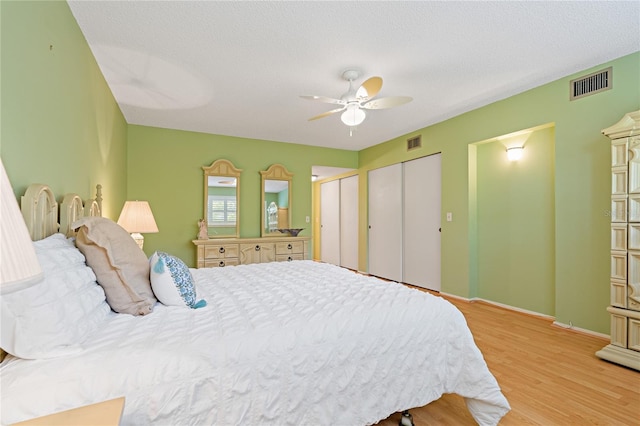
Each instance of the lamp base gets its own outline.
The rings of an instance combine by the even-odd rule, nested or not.
[[[140,248],[142,251],[144,242],[144,237],[139,233],[131,233],[131,236]]]

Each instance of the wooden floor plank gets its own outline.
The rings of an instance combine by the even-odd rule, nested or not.
[[[594,353],[609,343],[606,339],[553,325],[550,319],[526,314],[481,302],[473,302],[452,298],[446,298],[463,313],[489,368],[496,378],[512,409],[501,421],[499,425],[609,425],[640,426],[640,372],[597,358]],[[416,426],[437,425],[472,425],[476,424],[465,406],[464,399],[456,395],[445,395],[440,399],[425,406],[410,410]],[[397,413],[380,422],[379,426],[397,425],[401,415]]]

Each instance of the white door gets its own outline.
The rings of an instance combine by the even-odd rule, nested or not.
[[[358,175],[340,179],[340,266],[358,271]]]
[[[441,250],[441,154],[436,154],[404,163],[404,221],[403,244],[403,282],[433,290],[440,291],[441,285],[441,270],[440,266]]]
[[[395,281],[402,281],[402,218],[402,163],[368,171],[368,177],[368,273]]]
[[[321,261],[340,266],[340,183],[338,179],[321,184],[320,217],[321,228],[320,243]]]

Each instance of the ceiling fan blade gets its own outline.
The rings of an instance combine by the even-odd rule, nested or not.
[[[339,99],[331,98],[322,96],[308,95],[302,95],[301,98],[310,100],[323,102],[325,103],[341,105],[346,105],[346,102],[343,101]]]
[[[363,100],[370,99],[378,94],[382,86],[383,81],[381,77],[374,76],[366,80],[358,89],[356,93],[356,98]]]
[[[339,108],[332,110],[326,112],[310,118],[309,117],[308,121],[311,121],[326,117],[333,114],[344,110],[347,107],[341,107],[343,108]]]
[[[393,96],[372,100],[367,102],[362,105],[362,108],[369,109],[383,109],[395,107],[412,101],[413,98],[406,96]]]

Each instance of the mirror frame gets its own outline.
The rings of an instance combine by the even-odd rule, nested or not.
[[[261,177],[261,219],[260,228],[262,237],[275,236],[284,236],[279,232],[268,232],[265,228],[265,216],[266,212],[265,199],[265,185],[267,180],[277,180],[288,181],[288,224],[287,228],[291,228],[292,213],[292,187],[293,173],[290,173],[282,164],[273,164],[265,171],[260,171]]]
[[[240,220],[240,177],[242,170],[235,167],[231,161],[223,159],[219,159],[214,161],[210,166],[202,166],[204,173],[204,220],[206,221],[208,217],[208,180],[209,176],[215,176],[234,177],[236,180],[236,220],[235,233],[224,235],[209,235],[209,238],[239,238]]]

